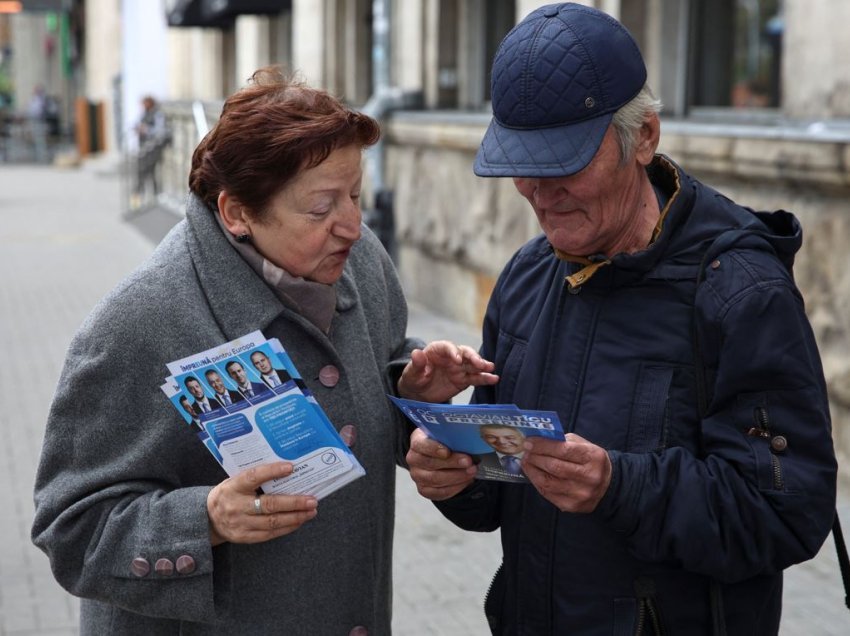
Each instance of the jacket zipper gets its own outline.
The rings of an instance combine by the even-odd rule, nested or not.
[[[770,424],[768,413],[766,407],[755,407],[753,414],[756,426],[749,429],[747,435],[759,437],[770,440],[772,436],[769,426]],[[783,481],[781,465],[778,457],[771,447],[770,451],[773,479],[773,485],[775,489],[781,490],[783,486]]]

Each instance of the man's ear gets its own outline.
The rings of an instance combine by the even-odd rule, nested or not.
[[[229,232],[235,236],[247,235],[251,236],[250,221],[246,213],[245,207],[234,197],[225,191],[221,191],[218,197],[218,210],[223,223]]]
[[[640,129],[638,136],[638,142],[635,153],[636,158],[640,164],[646,166],[650,164],[656,152],[660,139],[660,120],[657,114],[653,113],[649,118],[645,120]]]

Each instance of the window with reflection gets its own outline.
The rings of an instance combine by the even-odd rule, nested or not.
[[[783,26],[782,0],[694,0],[692,4],[692,28],[690,102],[693,107],[730,107],[744,109],[779,107],[781,94],[780,69]]]

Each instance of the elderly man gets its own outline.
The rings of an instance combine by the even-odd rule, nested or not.
[[[659,105],[647,86],[645,66],[633,38],[612,16],[569,2],[536,9],[506,36],[494,59],[492,81],[493,118],[475,159],[475,173],[487,177],[511,177],[536,214],[544,233],[521,248],[503,270],[491,298],[484,322],[482,356],[495,361],[499,384],[476,389],[475,401],[557,411],[569,432],[564,441],[527,438],[522,463],[529,485],[474,480],[472,460],[414,432],[408,462],[419,491],[462,529],[502,532],[503,563],[490,588],[486,609],[492,630],[500,634],[774,634],[779,629],[783,569],[816,555],[835,518],[836,467],[825,387],[818,351],[789,267],[802,242],[799,222],[788,212],[758,213],[738,205],[697,181],[656,150],[660,136]]]

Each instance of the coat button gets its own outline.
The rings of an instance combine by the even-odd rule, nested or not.
[[[714,260],[710,265],[712,269],[717,269],[719,268],[721,264],[719,260]]]
[[[162,576],[171,576],[174,572],[174,563],[169,559],[165,558],[161,558],[156,561],[154,568],[156,573]]]
[[[336,386],[339,380],[340,374],[338,369],[333,365],[325,365],[319,372],[319,379],[322,385],[328,388],[332,388]]]
[[[150,571],[150,565],[147,559],[140,557],[135,557],[131,563],[131,572],[136,576],[140,578],[145,577]]]
[[[176,569],[178,573],[182,575],[191,574],[195,569],[196,565],[194,560],[191,556],[187,555],[183,555],[177,558],[176,565]]]
[[[349,631],[349,636],[368,636],[368,631],[366,627],[362,626],[356,626]]]
[[[782,452],[787,449],[788,444],[787,439],[781,435],[777,435],[772,438],[770,442],[771,448],[776,452]]]
[[[356,438],[356,426],[349,424],[342,427],[339,432],[340,436],[346,445],[346,446],[351,447],[355,444]]]

